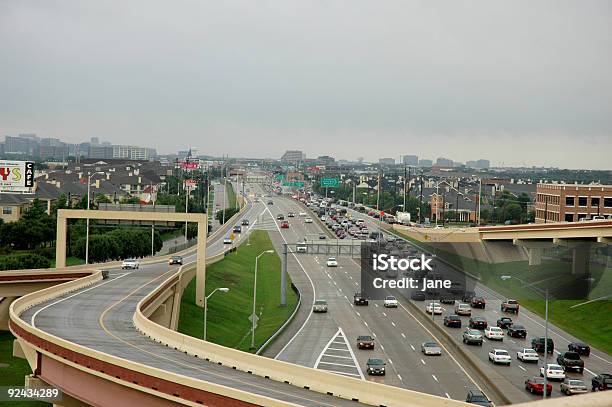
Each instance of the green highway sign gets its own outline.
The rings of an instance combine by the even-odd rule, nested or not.
[[[283,182],[283,186],[293,187],[297,187],[301,188],[304,187],[305,183],[302,181],[291,181],[289,182]]]
[[[285,179],[285,175],[283,174],[277,174],[276,173],[275,178],[277,181],[281,181]]]
[[[321,186],[324,187],[330,187],[334,188],[339,187],[339,180],[336,178],[322,178],[321,181]]]

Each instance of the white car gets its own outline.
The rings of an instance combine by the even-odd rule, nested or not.
[[[230,237],[226,237],[225,239],[224,237],[223,244],[232,244],[233,242],[231,238]]]
[[[391,308],[396,308],[398,307],[398,303],[397,299],[393,296],[386,296],[385,300],[384,301],[384,307]]]
[[[540,376],[544,377],[545,373],[548,380],[553,380],[562,380],[561,381],[565,379],[565,372],[562,366],[557,364],[547,364],[546,367],[540,367]]]
[[[299,217],[305,217],[306,216],[306,212],[300,212],[299,215]]]
[[[439,315],[441,315],[443,311],[441,305],[442,304],[431,302],[433,303],[429,303],[426,307],[426,313],[431,314]]]
[[[487,339],[503,341],[504,337],[504,333],[502,329],[498,327],[494,326],[488,326],[484,331],[484,335]]]
[[[525,362],[538,362],[539,360],[539,356],[537,352],[533,349],[529,348],[525,348],[520,351],[517,352],[517,359],[522,361]]]
[[[511,357],[508,351],[507,350],[499,349],[491,349],[488,354],[488,358],[492,363],[497,364],[497,363],[510,365],[511,363]]]
[[[313,219],[309,217],[308,217],[304,219],[304,223],[313,223]]]
[[[326,300],[315,300],[314,304],[313,305],[313,312],[317,313],[320,312],[326,313],[328,309],[327,302]]]
[[[327,267],[337,267],[338,265],[338,263],[335,257],[329,257],[326,263]]]
[[[139,267],[139,262],[135,259],[127,259],[123,260],[121,268],[124,269],[138,269]]]
[[[455,306],[455,313],[458,315],[467,316],[471,316],[471,307],[469,304],[465,303],[460,303],[456,305]]]

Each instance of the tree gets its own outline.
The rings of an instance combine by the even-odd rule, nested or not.
[[[235,208],[226,208],[225,213],[225,221],[229,220],[232,216],[238,212],[239,211]],[[216,215],[216,218],[222,225],[223,221],[223,211],[219,210]]]
[[[106,195],[102,194],[98,194],[94,199],[94,200],[96,204],[103,203],[112,203],[112,202]]]

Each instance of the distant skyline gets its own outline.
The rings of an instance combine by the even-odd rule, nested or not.
[[[538,166],[612,170],[612,4],[608,1],[577,2],[544,0],[503,2],[477,1],[430,2],[414,1],[314,1],[222,2],[187,0],[177,4],[152,0],[83,2],[72,0],[0,2],[0,136],[30,133],[77,143],[95,137],[114,143],[155,147],[161,155],[196,146],[202,154],[278,158],[288,149],[300,149],[309,157],[324,155],[353,160],[361,156],[367,161],[412,154],[434,160],[441,156],[462,162],[484,158],[494,166]]]

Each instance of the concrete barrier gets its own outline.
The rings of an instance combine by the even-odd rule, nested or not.
[[[433,406],[467,406],[463,402],[376,383],[347,377],[256,355],[228,348],[175,332],[159,325],[146,318],[140,308],[153,296],[158,295],[156,289],[139,301],[133,318],[133,322],[136,329],[153,340],[195,357],[274,380],[287,383],[314,391],[377,406],[421,406],[426,407]],[[163,287],[166,282],[177,276],[173,275],[159,285]]]

